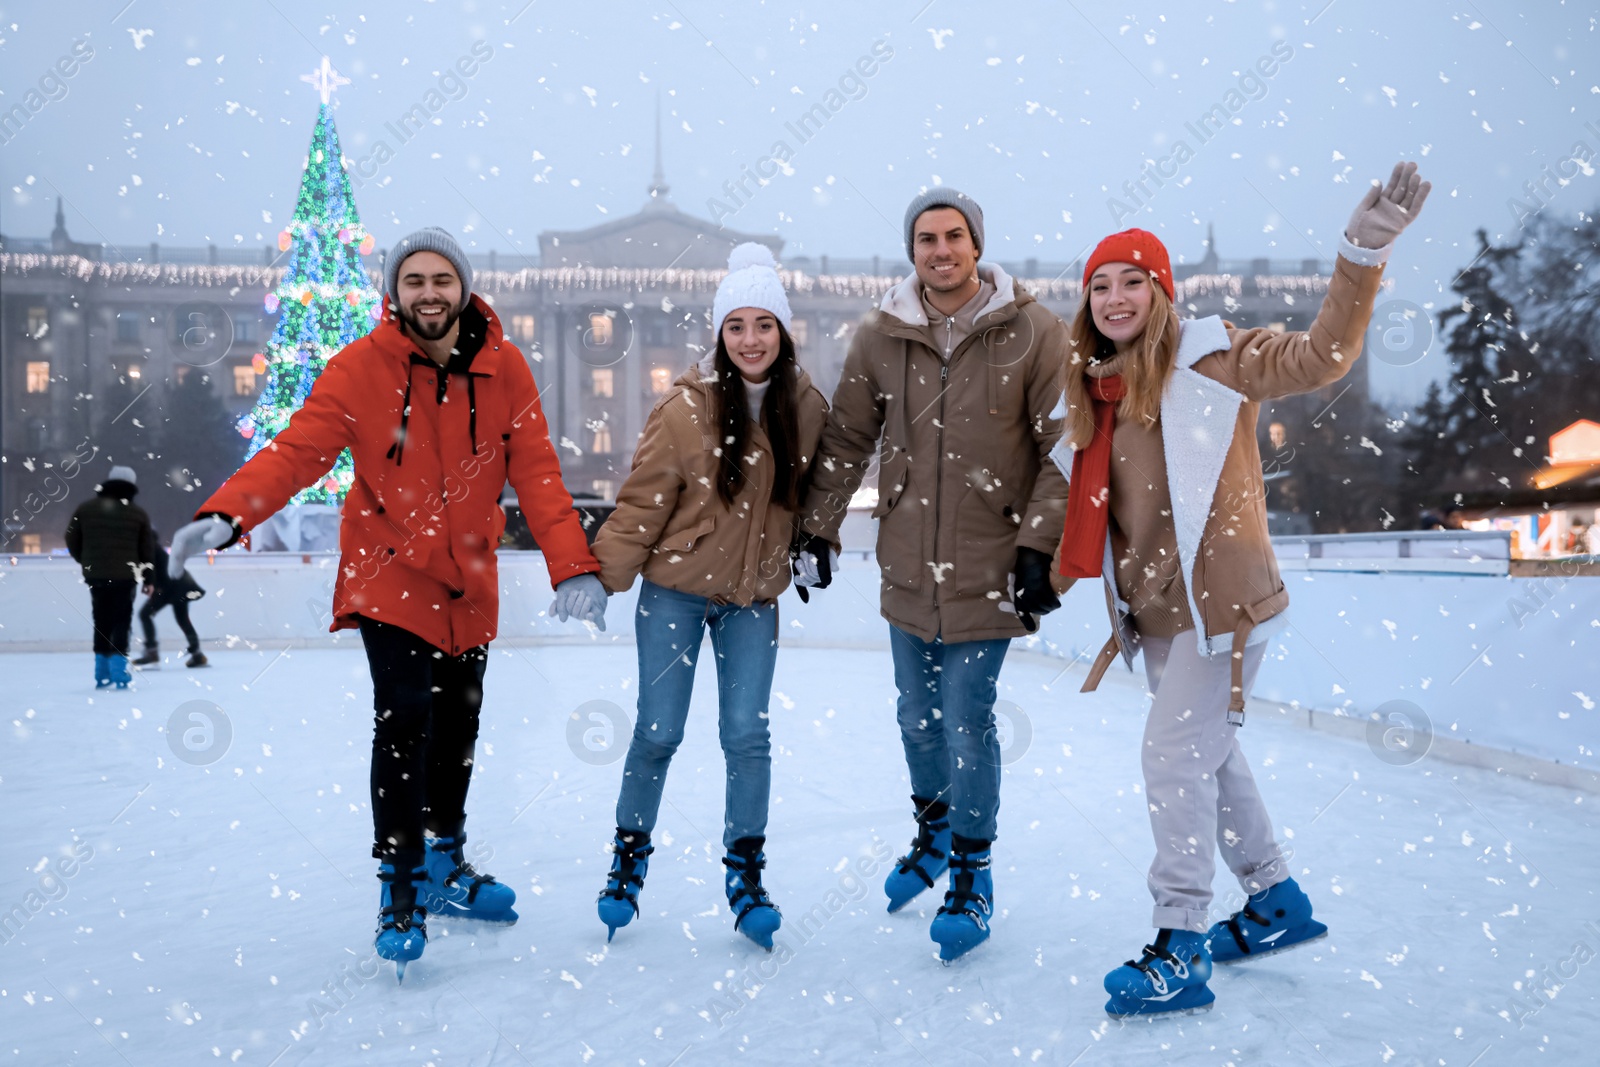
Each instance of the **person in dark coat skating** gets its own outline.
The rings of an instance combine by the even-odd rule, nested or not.
[[[96,488],[96,496],[76,508],[63,535],[69,552],[80,565],[91,594],[96,688],[126,688],[131,681],[127,656],[135,592],[153,562],[155,543],[148,514],[131,500],[138,493],[136,473],[130,466],[113,466],[108,478]]]
[[[155,615],[168,606],[172,608],[174,618],[188,640],[186,666],[192,668],[208,666],[208,659],[201,650],[199,637],[189,617],[189,604],[205,596],[205,591],[188,571],[176,579],[168,577],[168,551],[161,547],[157,537],[154,553],[154,561],[142,591],[147,599],[137,612],[143,631],[144,653],[132,665],[143,668],[159,666],[161,660],[154,620]]]

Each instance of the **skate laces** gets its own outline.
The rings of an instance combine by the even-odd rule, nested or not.
[[[614,846],[614,854],[616,865],[608,874],[608,883],[599,896],[628,901],[638,914],[638,907],[635,897],[638,889],[642,889],[643,876],[638,871],[639,862],[653,854],[653,846],[647,844],[636,849],[626,845]],[[630,887],[635,891],[630,893]]]
[[[952,853],[949,864],[952,875],[952,888],[946,892],[944,902],[940,909],[941,913],[965,913],[983,925],[985,916],[967,905],[981,903],[986,910],[989,901],[975,889],[976,872],[989,869],[990,864],[989,857],[965,853]]]
[[[377,877],[386,886],[391,903],[380,908],[380,931],[394,930],[404,934],[414,928],[426,937],[426,920],[427,910],[420,893],[415,893],[415,886],[426,877],[426,868],[419,868],[408,873],[391,870],[378,870]],[[393,903],[395,886],[407,884],[413,886],[414,898],[410,907]]]
[[[931,889],[935,883],[921,863],[924,858],[939,860],[946,858],[946,853],[934,845],[935,834],[948,828],[949,824],[947,816],[937,819],[925,821],[919,819],[917,835],[908,854],[898,860],[898,869],[900,874],[915,874]]]
[[[738,930],[743,919],[752,911],[762,906],[778,910],[761,883],[760,871],[765,867],[764,854],[752,856],[730,852],[722,861],[724,866],[737,875],[740,888],[735,892],[733,883],[728,886],[730,907],[737,910],[735,930]],[[742,897],[746,901],[741,908],[737,903]]]
[[[467,882],[467,903],[473,903],[482,885],[497,884],[496,877],[478,872],[471,863],[464,858],[464,837],[462,838],[441,838],[433,841],[432,850],[446,854],[456,864],[451,872],[444,878],[443,883],[445,887],[459,887],[463,881]]]
[[[1189,975],[1188,963],[1163,947],[1156,945],[1145,945],[1140,959],[1126,961],[1125,965],[1142,972],[1150,979],[1154,993],[1162,996],[1168,992],[1167,978],[1158,967],[1152,965],[1157,961],[1167,964],[1172,973],[1172,977],[1179,980],[1186,979]]]
[[[1248,901],[1240,911],[1233,914],[1227,921],[1226,926],[1240,951],[1247,956],[1253,951],[1240,920],[1244,919],[1265,929],[1271,927],[1272,919],[1255,911]]]

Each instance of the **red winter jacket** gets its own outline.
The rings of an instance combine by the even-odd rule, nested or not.
[[[352,449],[355,479],[342,509],[340,556],[331,630],[357,627],[357,614],[402,627],[453,656],[494,639],[498,628],[498,585],[495,549],[506,524],[498,499],[508,478],[546,559],[552,584],[601,568],[591,553],[559,468],[530,368],[518,349],[505,340],[498,317],[475,294],[462,317],[464,333],[474,321],[485,340],[466,368],[446,373],[410,339],[387,301],[379,326],[332,357],[302,406],[279,435],[230,478],[196,513],[230,517],[241,534],[260,524],[330,469],[341,449]]]

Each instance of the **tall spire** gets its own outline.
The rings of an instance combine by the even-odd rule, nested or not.
[[[1202,269],[1215,273],[1219,263],[1215,247],[1213,223],[1208,222],[1207,228],[1206,251],[1201,263]]]
[[[651,202],[666,202],[669,189],[664,177],[662,158],[661,110],[659,89],[656,96],[655,123],[655,147],[653,179],[649,191]]]

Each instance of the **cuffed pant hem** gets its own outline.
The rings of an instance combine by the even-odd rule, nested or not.
[[[1237,875],[1241,888],[1249,895],[1256,895],[1288,879],[1290,875],[1283,857],[1275,857],[1248,872]]]
[[[1208,911],[1175,907],[1155,906],[1152,915],[1152,925],[1158,929],[1186,930],[1197,933],[1205,933],[1210,927]]]

